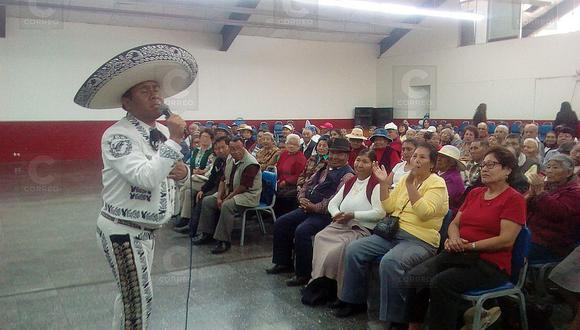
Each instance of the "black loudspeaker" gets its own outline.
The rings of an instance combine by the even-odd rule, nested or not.
[[[373,125],[373,116],[374,108],[372,107],[356,107],[355,109],[355,113],[354,117],[355,121],[355,125],[359,125],[363,127],[363,128],[367,128]]]
[[[388,123],[392,122],[393,120],[393,108],[374,108],[373,110],[372,121],[372,125],[382,128],[383,127]]]

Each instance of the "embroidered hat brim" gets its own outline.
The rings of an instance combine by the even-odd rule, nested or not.
[[[178,94],[188,88],[196,78],[198,71],[198,67],[195,59],[187,50],[170,44],[149,44],[130,49],[112,58],[95,71],[85,82],[75,96],[74,101],[78,105],[92,109],[109,109],[120,108],[122,104],[121,99],[123,94],[132,87],[144,81],[155,81],[159,84],[161,95],[165,98]]]

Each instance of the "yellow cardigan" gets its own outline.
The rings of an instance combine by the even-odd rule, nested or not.
[[[405,182],[408,175],[403,176],[390,195],[388,199],[382,201],[383,209],[389,214],[399,217],[400,229],[401,229],[435,247],[438,247],[440,239],[439,231],[442,225],[442,221],[449,209],[449,201],[447,189],[444,179],[435,174],[431,174],[421,185],[418,190],[422,197],[413,204],[410,201],[402,211],[402,208],[409,200]]]

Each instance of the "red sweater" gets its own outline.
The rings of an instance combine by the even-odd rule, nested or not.
[[[466,199],[460,209],[461,214],[460,223],[460,237],[470,242],[473,242],[494,237],[500,235],[500,224],[502,219],[508,220],[524,226],[526,220],[526,204],[523,196],[514,189],[510,187],[493,199],[489,200],[484,200],[484,194],[488,188],[486,187],[479,187],[474,189],[467,195]],[[511,267],[512,247],[500,251],[484,252],[479,253],[480,258],[490,263],[497,265],[499,269],[504,270],[507,274],[511,274]]]
[[[569,254],[575,247],[580,237],[580,209],[578,206],[580,199],[580,187],[577,180],[572,180],[566,184],[551,191],[539,195],[528,200],[528,224],[532,234],[532,242],[547,248],[555,254],[563,257]]]
[[[285,150],[280,154],[279,159],[276,166],[277,168],[278,182],[286,181],[285,182],[290,185],[296,185],[298,178],[304,169],[307,161],[303,153],[299,151],[291,155]]]

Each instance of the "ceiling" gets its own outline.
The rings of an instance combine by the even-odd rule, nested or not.
[[[225,25],[242,27],[238,34],[253,36],[294,39],[367,43],[378,44],[395,30],[397,35],[400,30],[425,29],[419,25],[417,20],[409,20],[409,17],[392,15],[363,13],[350,10],[300,4],[289,0],[105,0],[63,0],[9,1],[0,0],[0,4],[7,4],[7,17],[34,18],[40,13],[51,12],[64,21],[111,25],[192,31],[206,33],[221,33]],[[540,5],[539,9],[525,14],[529,20],[547,10],[560,0],[528,1]],[[420,6],[424,4],[444,2],[435,0],[401,0],[397,1],[375,0],[384,2]],[[462,4],[474,0],[461,0]],[[246,13],[246,19],[240,19]]]

